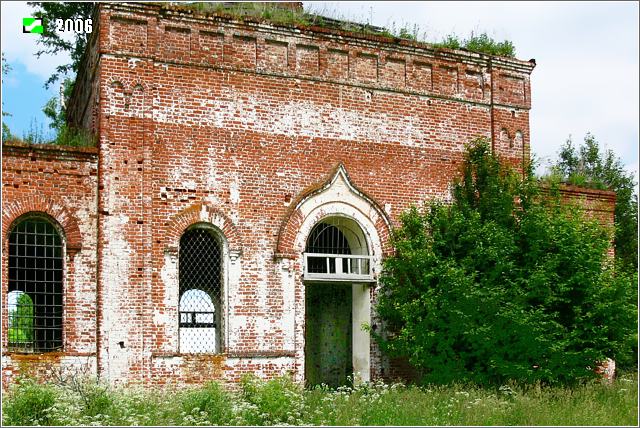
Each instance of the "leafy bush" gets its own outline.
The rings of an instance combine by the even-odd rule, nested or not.
[[[302,388],[286,375],[264,382],[253,376],[245,376],[241,382],[243,399],[249,405],[244,407],[243,413],[246,424],[255,425],[296,424],[301,423],[302,413]]]
[[[62,146],[75,147],[96,147],[96,138],[88,131],[84,129],[80,129],[72,128],[66,125],[62,125],[58,130],[55,140],[50,143]]]
[[[393,242],[397,253],[385,261],[377,310],[386,325],[387,337],[376,335],[384,351],[394,356],[405,356],[424,373],[424,381],[432,383],[473,382],[480,384],[501,384],[511,379],[522,382],[569,383],[594,377],[594,365],[608,357],[618,358],[628,354],[629,337],[636,328],[636,310],[630,296],[633,285],[629,276],[616,272],[606,255],[610,237],[596,222],[583,219],[578,209],[561,204],[558,194],[549,198],[540,197],[530,168],[523,179],[492,154],[486,141],[478,140],[471,145],[465,155],[462,178],[454,183],[452,204],[433,203],[421,211],[414,207],[401,217],[401,227],[394,231]]]
[[[50,416],[50,411],[58,398],[58,393],[54,387],[49,385],[41,385],[30,379],[22,379],[16,384],[3,399],[2,412],[2,425],[55,425],[57,421]]]
[[[453,34],[447,35],[441,42],[433,44],[437,47],[452,49],[466,49],[470,51],[492,55],[502,56],[514,58],[515,56],[515,48],[512,42],[507,40],[500,42],[496,41],[487,34],[483,33],[477,35],[472,32],[468,39],[461,40],[457,35]]]
[[[187,392],[182,399],[182,408],[186,414],[194,416],[201,415],[206,422],[211,425],[219,425],[224,424],[231,420],[233,415],[231,396],[217,383],[213,382],[209,382],[202,388],[195,389]]]
[[[469,38],[464,41],[464,48],[475,52],[488,53],[486,54],[510,57],[515,57],[515,48],[512,42],[507,40],[500,42],[495,41],[485,33],[477,35],[472,33]]]

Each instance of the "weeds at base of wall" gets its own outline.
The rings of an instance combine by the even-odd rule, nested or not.
[[[510,383],[494,388],[482,388],[471,385],[459,385],[418,387],[378,382],[352,387],[303,389],[287,376],[265,381],[252,377],[243,378],[238,391],[230,392],[214,381],[202,387],[186,388],[144,389],[140,387],[117,388],[108,386],[89,378],[73,379],[72,383],[43,385],[25,378],[16,383],[3,398],[2,425],[189,425],[194,426],[217,425],[628,425],[637,426],[637,373],[620,377],[610,385],[594,381],[575,388],[545,387],[538,384],[526,386]]]

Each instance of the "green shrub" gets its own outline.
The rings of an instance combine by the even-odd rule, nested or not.
[[[2,413],[2,425],[53,425],[57,422],[50,414],[58,398],[58,393],[53,386],[39,384],[33,380],[29,379],[24,379],[17,382],[3,398]]]
[[[182,408],[187,417],[185,424],[189,425],[193,418],[200,418],[209,424],[214,425],[218,425],[229,424],[233,418],[232,401],[230,395],[217,382],[209,382],[204,387],[191,390],[185,393],[181,400]]]
[[[241,411],[245,422],[250,425],[300,424],[303,410],[302,388],[288,376],[283,376],[267,381],[261,381],[257,377],[249,375],[244,377],[241,381],[242,397],[246,404]]]
[[[88,131],[84,129],[80,129],[72,128],[66,125],[62,125],[58,130],[55,140],[50,143],[62,146],[75,147],[96,147],[96,138]]]
[[[608,357],[616,358],[626,353],[630,335],[636,328],[636,310],[628,293],[634,288],[629,276],[615,270],[606,255],[611,236],[595,222],[583,219],[578,209],[560,203],[558,195],[542,198],[537,191],[537,184],[530,169],[523,179],[491,153],[486,141],[478,140],[467,149],[461,179],[453,184],[451,205],[432,203],[421,211],[414,207],[401,217],[401,227],[394,232],[395,255],[385,261],[377,310],[386,325],[387,337],[376,335],[384,351],[395,356],[405,356],[424,373],[424,381],[432,383],[471,382],[482,384],[502,384],[510,379],[528,383],[570,383],[594,377],[594,365]]]
[[[515,48],[512,42],[507,40],[500,42],[494,40],[485,33],[482,33],[478,35],[471,33],[470,37],[464,41],[464,48],[471,51],[484,53],[494,55],[509,57],[515,57]]]
[[[515,47],[511,41],[505,40],[501,42],[496,41],[485,33],[477,35],[472,32],[469,38],[462,40],[457,35],[453,34],[447,35],[440,43],[434,43],[434,46],[443,48],[454,49],[466,49],[470,51],[491,55],[504,56],[514,58],[515,56]]]
[[[99,384],[98,382],[90,380],[85,387],[81,395],[83,408],[82,411],[84,415],[91,417],[110,414],[114,412],[114,398],[108,387]]]
[[[93,379],[76,376],[55,385],[39,385],[31,381],[22,383],[3,395],[3,425],[14,425],[127,426],[263,425],[404,425],[421,426],[444,425],[568,425],[637,426],[637,374],[617,378],[611,385],[593,381],[577,387],[546,387],[540,384],[520,385],[512,382],[489,388],[460,383],[444,386],[406,387],[400,384],[388,385],[381,382],[331,389],[325,387],[303,391],[288,379],[278,379],[267,382],[255,379],[245,380],[241,392],[227,392],[217,383],[186,389],[129,387],[106,389]],[[87,406],[84,397],[97,387],[110,397],[111,404],[101,408],[105,413],[95,413],[98,407]],[[219,418],[209,417],[219,410]]]

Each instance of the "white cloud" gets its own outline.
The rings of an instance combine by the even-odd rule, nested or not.
[[[305,2],[305,8],[313,4],[313,9],[340,18],[357,20],[382,26],[419,24],[422,30],[427,30],[430,40],[437,40],[453,31],[464,38],[472,31],[486,31],[496,39],[509,39],[515,44],[518,57],[522,59],[536,58],[538,65],[532,75],[532,98],[531,125],[532,148],[538,155],[554,157],[569,134],[577,141],[581,141],[587,131],[592,131],[598,140],[614,150],[630,168],[638,163],[638,66],[638,2]],[[32,14],[26,2],[2,2],[2,48],[8,60],[24,63],[28,71],[47,79],[56,66],[70,61],[68,55],[34,57],[37,36],[22,33],[21,19]]]
[[[532,150],[541,157],[555,158],[560,147],[571,133],[575,142],[581,142],[586,132],[591,131],[601,143],[614,151],[630,169],[638,164],[638,4],[633,2],[304,2],[313,5],[315,10],[325,10],[362,21],[371,21],[374,25],[389,26],[395,21],[396,27],[418,23],[422,30],[427,30],[429,40],[436,41],[453,32],[466,38],[471,31],[480,32],[485,31],[497,40],[509,39],[514,43],[518,58],[525,59],[536,58],[538,65],[532,75],[532,108],[530,117]]]
[[[61,53],[54,56],[50,55],[43,55],[38,58],[34,54],[42,48],[36,44],[38,38],[38,34],[26,34],[22,32],[22,18],[28,17],[32,16],[33,9],[25,2],[7,2],[3,1],[1,5],[1,20],[2,52],[4,52],[6,59],[9,63],[18,62],[24,64],[28,72],[32,73],[40,77],[44,80],[48,79],[57,66],[70,62],[70,56],[66,53]]]

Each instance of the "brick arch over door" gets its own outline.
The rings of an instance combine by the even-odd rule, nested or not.
[[[380,240],[383,255],[389,255],[392,250],[389,240],[390,236],[391,223],[386,214],[374,200],[356,187],[351,182],[345,168],[342,164],[338,164],[332,171],[328,179],[305,190],[293,201],[287,214],[279,230],[276,248],[276,257],[295,258],[297,251],[295,247],[296,239],[305,220],[306,215],[301,207],[314,198],[322,199],[322,194],[327,192],[336,183],[341,183],[347,191],[341,198],[333,201],[357,205],[362,213],[372,221]]]
[[[242,244],[236,227],[230,219],[220,211],[213,207],[207,204],[197,204],[185,209],[172,217],[166,224],[167,230],[165,237],[165,250],[177,251],[181,237],[186,229],[193,224],[201,222],[209,223],[217,227],[222,233],[228,243],[230,252],[241,252],[242,248]]]
[[[2,225],[3,242],[6,244],[6,237],[13,226],[15,221],[26,214],[33,213],[42,213],[52,218],[62,228],[66,245],[67,254],[73,255],[82,248],[82,238],[76,218],[66,209],[63,202],[58,200],[38,195],[30,195],[30,196],[17,199],[10,202],[3,202]]]

